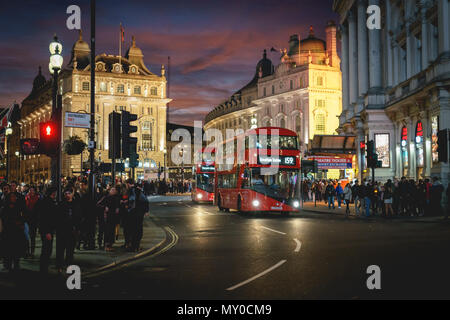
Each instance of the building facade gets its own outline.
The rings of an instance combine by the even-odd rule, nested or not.
[[[136,46],[136,42],[133,36],[131,45],[124,57],[104,54],[97,55],[95,61],[95,91],[95,136],[96,144],[95,161],[99,163],[112,161],[108,157],[109,142],[108,138],[108,119],[111,112],[128,111],[138,116],[137,122],[132,123],[138,126],[138,131],[134,134],[138,139],[139,166],[136,170],[136,178],[141,178],[153,171],[158,171],[157,164],[164,161],[164,150],[166,146],[166,113],[167,103],[171,101],[166,94],[166,82],[164,66],[161,67],[160,75],[151,72],[144,63],[142,51]],[[58,80],[58,91],[62,96],[63,118],[65,112],[90,113],[90,47],[83,39],[80,31],[79,37],[72,49],[72,56],[68,64],[60,73]],[[34,81],[32,90],[29,96],[22,102],[19,133],[21,138],[39,138],[39,123],[50,119],[52,107],[51,90],[51,80],[47,81],[40,70]],[[44,181],[50,179],[50,158],[43,155],[23,156],[21,170],[26,182]],[[82,163],[89,158],[87,150],[82,155],[74,156],[63,154],[62,163],[62,175],[69,176],[82,170]],[[84,141],[88,142],[88,129],[65,127],[63,124],[62,137],[63,141],[74,135],[81,137]],[[124,159],[126,168],[128,162]]]
[[[205,122],[205,129],[214,128],[221,130],[241,128],[245,130],[258,127],[280,127],[289,129],[298,133],[302,150],[306,150],[310,139],[316,134],[334,134],[339,124],[337,116],[341,113],[341,81],[340,60],[336,48],[336,26],[331,21],[326,28],[327,41],[316,38],[312,26],[308,37],[300,41],[298,35],[290,36],[289,48],[281,51],[282,55],[279,64],[274,68],[264,52],[263,59],[258,63],[254,79],[246,86],[224,103],[220,105],[207,115]]]
[[[449,178],[449,163],[438,163],[437,152],[437,131],[450,127],[450,104],[449,100],[450,76],[450,50],[449,1],[445,0],[334,0],[333,8],[340,16],[340,27],[342,50],[343,111],[339,118],[339,133],[356,135],[358,144],[374,139],[378,155],[384,167],[376,170],[376,179],[381,180],[404,176],[411,179],[439,176],[445,184]],[[381,11],[381,28],[370,30],[366,24],[368,19],[367,8],[375,4]],[[368,178],[370,173],[366,168],[366,161],[363,153],[357,152],[358,156],[359,178]]]

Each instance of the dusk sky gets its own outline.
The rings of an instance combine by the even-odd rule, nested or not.
[[[246,1],[229,0],[135,1],[97,0],[97,38],[96,53],[119,54],[119,23],[123,24],[125,31],[124,53],[130,44],[132,35],[136,36],[136,45],[142,49],[147,67],[153,72],[160,74],[161,63],[167,65],[167,57],[171,56],[170,98],[175,100],[169,105],[170,122],[193,125],[193,120],[202,120],[212,108],[252,79],[256,65],[264,50],[272,47],[285,48],[291,34],[300,34],[301,39],[307,37],[310,25],[314,26],[316,35],[324,40],[324,29],[328,20],[337,20],[337,15],[332,12],[332,0],[258,0]],[[49,56],[48,46],[55,32],[63,44],[64,66],[69,62],[71,49],[78,36],[78,31],[66,29],[66,8],[72,4],[80,5],[82,13],[81,21],[84,40],[89,43],[90,23],[89,1],[29,1],[17,0],[2,3],[0,14],[0,107],[10,106],[15,100],[19,103],[29,94],[40,64],[44,72],[44,77],[49,78],[48,66]],[[269,57],[276,66],[279,62],[279,53],[270,53]]]

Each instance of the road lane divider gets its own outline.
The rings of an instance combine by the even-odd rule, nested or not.
[[[263,226],[259,227],[262,228],[272,232],[277,233],[282,235],[286,235],[286,233],[279,231]]]
[[[302,243],[297,239],[295,238],[293,239],[296,244],[296,247],[294,251],[296,253],[300,252]]]
[[[231,291],[243,286],[265,275],[278,268],[284,264],[287,260],[282,260],[273,266],[254,276],[248,279],[233,286],[226,289],[227,291]]]

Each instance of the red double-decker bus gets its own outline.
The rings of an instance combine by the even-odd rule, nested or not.
[[[241,136],[236,137],[231,141],[224,142],[222,147],[235,145],[235,149],[232,153],[233,162],[226,160],[231,156],[225,152],[223,161],[219,164],[216,157],[215,203],[221,211],[233,209],[242,212],[280,212],[286,214],[298,211],[300,206],[299,195],[300,155],[297,134],[291,130],[270,127],[251,130]],[[237,148],[241,148],[241,156],[238,155]]]
[[[208,202],[213,203],[214,199],[214,179],[215,167],[214,156],[215,158],[214,148],[202,148],[200,156],[201,156],[201,162],[194,167],[194,171],[193,184],[192,188],[191,197],[193,202]]]

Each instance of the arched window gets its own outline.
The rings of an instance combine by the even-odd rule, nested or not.
[[[297,115],[295,118],[295,131],[299,134],[300,134],[301,128],[301,120],[300,115]]]
[[[280,120],[280,127],[282,128],[286,128],[286,122],[283,116]]]

